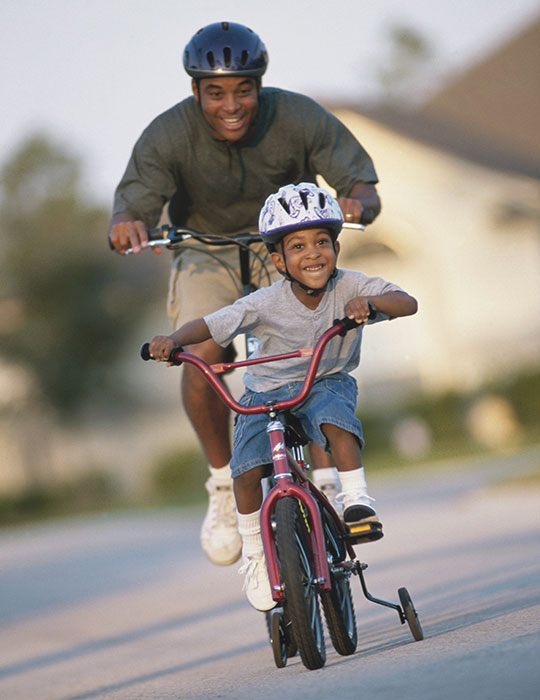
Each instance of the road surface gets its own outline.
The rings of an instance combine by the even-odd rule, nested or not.
[[[0,531],[0,692],[1,700],[159,700],[209,698],[280,698],[399,700],[538,700],[540,691],[540,480],[527,487],[495,485],[503,473],[538,470],[540,464],[540,448],[518,454],[446,465],[442,468],[371,477],[370,483],[385,530],[384,540],[357,547],[357,556],[370,565],[365,575],[372,594],[397,602],[397,588],[407,586],[419,611],[426,638],[416,643],[393,610],[374,605],[363,598],[357,578],[352,580],[359,633],[358,651],[351,657],[338,657],[329,642],[326,668],[307,672],[297,656],[283,669],[275,669],[262,614],[252,610],[242,595],[238,565],[219,569],[206,561],[197,544],[201,512],[152,511],[82,517]]]

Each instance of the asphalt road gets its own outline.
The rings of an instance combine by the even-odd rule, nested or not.
[[[274,667],[263,616],[249,607],[242,594],[238,565],[218,569],[207,562],[198,547],[199,512],[159,511],[103,515],[9,529],[0,532],[0,694],[2,700],[81,700],[100,698],[115,700],[152,700],[204,698],[324,698],[384,700],[538,700],[540,690],[540,487],[493,486],[502,473],[536,470],[540,467],[540,449],[514,455],[446,466],[442,469],[371,478],[371,487],[386,532],[383,540],[357,547],[358,558],[370,564],[365,576],[372,594],[397,602],[397,588],[406,585],[419,611],[426,638],[416,643],[395,611],[372,604],[363,597],[358,580],[352,579],[360,641],[354,656],[339,657],[329,643],[326,668],[308,672],[296,656],[283,670]]]

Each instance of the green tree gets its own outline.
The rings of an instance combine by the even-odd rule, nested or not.
[[[388,38],[389,48],[385,63],[378,69],[378,77],[382,92],[382,102],[394,107],[406,107],[412,105],[423,96],[427,71],[433,56],[433,51],[430,43],[419,31],[411,27],[399,24],[390,28]]]
[[[140,310],[150,287],[149,274],[141,274],[141,266],[120,265],[121,260],[107,249],[105,235],[109,214],[107,210],[88,201],[81,183],[81,166],[78,159],[43,136],[33,136],[23,143],[0,172],[0,306],[11,310],[12,322],[0,326],[2,334],[1,353],[6,358],[28,366],[38,381],[41,394],[63,418],[74,416],[85,403],[110,388],[111,363],[125,347],[123,340],[140,318]]]

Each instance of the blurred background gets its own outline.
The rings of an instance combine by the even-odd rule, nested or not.
[[[181,65],[182,48],[198,27],[223,19],[248,24],[263,37],[271,58],[264,83],[308,94],[329,108],[354,132],[376,163],[384,212],[365,233],[344,235],[342,265],[393,280],[418,298],[421,311],[413,318],[379,325],[366,332],[359,382],[359,412],[367,436],[366,461],[373,468],[399,467],[491,450],[512,452],[540,441],[540,274],[540,2],[536,0],[457,0],[361,1],[256,3],[238,0],[228,14],[213,0],[190,3],[179,0],[96,0],[92,2],[6,0],[0,5],[2,122],[0,134],[0,522],[109,506],[189,501],[203,497],[204,465],[180,405],[177,371],[139,361],[139,344],[156,333],[169,331],[165,311],[168,255],[122,258],[108,252],[106,235],[113,193],[137,137],[152,118],[189,94],[190,82]],[[240,391],[240,376],[231,383]]]

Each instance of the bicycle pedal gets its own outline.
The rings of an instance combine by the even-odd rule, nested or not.
[[[346,536],[347,541],[352,544],[357,544],[379,540],[383,537],[382,524],[379,522],[370,522],[366,523],[353,524],[348,526],[348,532]]]

